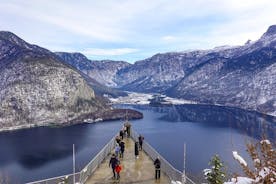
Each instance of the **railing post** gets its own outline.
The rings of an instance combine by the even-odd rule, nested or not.
[[[184,154],[183,169],[182,180],[182,184],[186,184],[186,172],[185,174],[186,167],[185,169],[186,165],[186,143],[184,143]]]
[[[75,147],[73,143],[73,184],[75,184]]]

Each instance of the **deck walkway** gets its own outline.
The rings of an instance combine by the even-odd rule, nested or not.
[[[168,177],[161,171],[161,176],[160,180],[155,180],[154,176],[155,172],[153,161],[144,151],[140,151],[138,159],[135,159],[134,152],[134,141],[130,138],[124,138],[125,145],[125,149],[124,158],[119,159],[123,169],[120,174],[121,177],[120,180],[116,180],[112,179],[113,175],[112,170],[109,165],[110,156],[106,158],[96,171],[90,176],[86,182],[86,184],[109,184],[118,183],[125,184],[129,183],[138,184],[153,184],[157,183],[162,184],[169,184],[170,182]]]

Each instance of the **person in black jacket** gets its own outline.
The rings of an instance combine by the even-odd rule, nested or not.
[[[135,158],[138,159],[139,151],[139,145],[138,141],[136,141],[134,146]]]
[[[161,163],[159,158],[158,156],[154,162],[155,170],[155,178],[156,180],[161,178],[160,177]]]
[[[119,160],[117,159],[115,154],[112,154],[109,164],[109,168],[111,165],[113,173],[113,177],[115,180],[116,176],[115,169],[118,164],[119,164]]]
[[[142,149],[142,148],[144,137],[141,135],[140,134],[138,138],[139,142],[139,147],[141,151]]]
[[[120,149],[121,147],[120,152],[120,156],[122,159],[124,155],[125,145],[125,144],[122,140],[120,143]]]
[[[119,133],[120,135],[122,141],[124,137],[124,130],[123,129],[121,130],[120,131]]]

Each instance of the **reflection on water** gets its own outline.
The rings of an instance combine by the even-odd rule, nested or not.
[[[73,129],[73,127],[67,127],[68,131],[63,131],[59,128],[36,128],[28,130],[24,130],[16,132],[12,132],[7,134],[0,134],[0,141],[1,147],[6,149],[1,149],[0,165],[9,164],[15,160],[13,154],[15,154],[18,162],[22,167],[29,169],[35,169],[42,166],[47,163],[66,157],[71,156],[72,144],[70,140],[70,129]],[[84,129],[78,129],[78,134],[79,134],[77,142],[79,143],[78,146],[79,148],[83,147],[85,143],[86,133],[89,130],[82,128]]]
[[[187,172],[192,176],[198,176],[193,179],[203,178],[202,170],[208,167],[209,160],[213,155],[218,154],[223,161],[227,168],[228,173],[243,173],[239,165],[232,157],[232,151],[237,151],[250,163],[251,159],[246,151],[246,143],[259,141],[264,134],[273,142],[275,142],[276,128],[276,122],[274,117],[264,115],[256,112],[252,112],[233,108],[205,105],[179,105],[177,106],[164,106],[160,107],[142,106],[132,106],[144,113],[144,119],[134,123],[134,127],[138,132],[142,133],[148,142],[155,148],[174,166],[179,170],[183,170],[183,144],[186,143],[187,147],[186,159]]]
[[[246,154],[245,141],[257,141],[264,134],[270,139],[275,142],[276,136],[276,125],[275,118],[257,113],[233,108],[203,105],[181,105],[177,106],[152,107],[148,106],[126,106],[143,112],[144,118],[140,120],[132,121],[133,126],[136,131],[144,135],[145,139],[156,149],[174,166],[181,171],[183,167],[183,143],[187,143],[187,172],[193,175],[198,175],[202,178],[202,169],[206,168],[211,157],[215,154],[219,154],[227,166],[228,171],[240,172],[239,167],[232,158],[232,150],[237,150],[246,159],[250,159]],[[72,173],[72,144],[75,144],[76,150],[76,166],[77,170],[82,169],[115,134],[121,127],[124,122],[118,121],[104,122],[92,124],[86,124],[60,128],[49,128],[43,127],[4,133],[0,133],[0,173],[6,173],[12,179],[12,183],[23,183],[45,178]]]
[[[276,118],[274,117],[251,111],[247,111],[240,109],[235,108],[225,107],[206,105],[175,105],[177,106],[165,107],[160,107],[154,108],[156,112],[161,112],[166,114],[160,118],[160,119],[172,122],[199,122],[204,123],[208,126],[221,127],[227,127],[234,128],[252,137],[259,139],[264,136],[272,140],[276,140],[276,133],[275,129],[276,125]]]
[[[72,173],[72,145],[75,144],[76,156],[76,167],[78,171],[85,166],[97,153],[112,136],[116,133],[118,128],[121,127],[121,122],[115,121],[113,123],[109,122],[97,125],[92,125],[86,124],[60,128],[51,128],[43,127],[0,133],[0,176],[3,172],[7,177],[12,178],[12,183],[23,183],[46,178]]]

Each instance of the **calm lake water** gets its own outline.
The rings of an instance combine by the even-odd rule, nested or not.
[[[158,107],[142,106],[122,106],[142,111],[145,119],[132,121],[133,126],[136,131],[144,135],[145,139],[169,161],[173,165],[179,170],[183,170],[183,145],[185,142],[187,146],[186,161],[186,169],[192,178],[202,177],[202,170],[208,167],[208,163],[211,157],[215,154],[219,154],[227,167],[227,172],[241,172],[240,167],[232,157],[232,151],[237,150],[245,159],[250,160],[246,151],[245,144],[250,141],[256,142],[265,134],[272,142],[276,142],[276,122],[275,118],[257,113],[238,109],[205,105],[181,105],[177,106]],[[84,124],[61,128],[50,128],[44,127],[0,133],[0,174],[10,178],[11,183],[22,183],[72,173],[72,145],[74,142],[76,149],[76,166],[77,170],[82,169],[102,148],[118,131],[122,127],[123,121],[113,121],[111,122],[103,122],[92,124]]]

